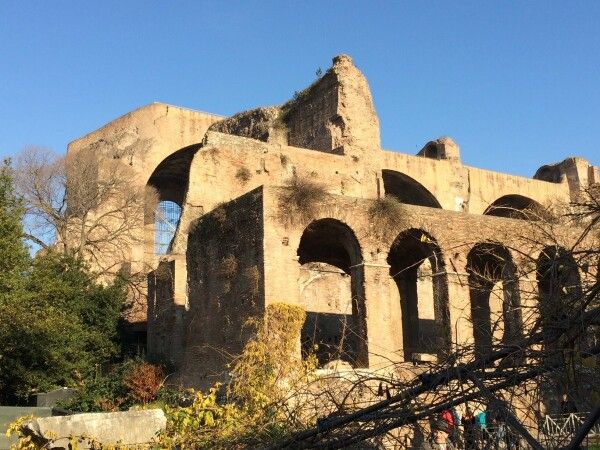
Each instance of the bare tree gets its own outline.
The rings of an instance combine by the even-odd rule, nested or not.
[[[122,264],[130,259],[129,252],[133,244],[140,243],[143,238],[144,217],[146,208],[153,208],[157,201],[156,193],[137,184],[131,167],[119,158],[106,156],[103,152],[83,150],[65,157],[41,147],[27,147],[15,159],[16,186],[25,203],[26,211],[25,220],[26,238],[42,248],[57,248],[64,252],[83,258],[99,273],[112,273],[121,268]]]

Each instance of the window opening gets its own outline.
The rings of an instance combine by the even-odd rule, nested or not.
[[[170,244],[174,237],[181,214],[181,207],[176,203],[172,201],[160,201],[156,210],[155,225],[155,255],[164,255],[168,252]]]

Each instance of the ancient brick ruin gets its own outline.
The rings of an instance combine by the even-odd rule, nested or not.
[[[485,352],[493,339],[508,340],[523,333],[521,308],[534,301],[544,283],[530,258],[544,264],[545,253],[524,248],[519,238],[535,233],[534,216],[552,206],[568,204],[582,189],[600,180],[600,170],[581,158],[569,158],[558,164],[541,167],[532,179],[463,166],[458,145],[446,136],[427,143],[417,155],[381,149],[379,123],[367,81],[348,56],[339,55],[321,78],[284,105],[246,111],[227,118],[158,103],[137,109],[70,144],[69,154],[91,148],[104,157],[128,150],[122,164],[130,165],[135,182],[154,187],[161,197],[159,207],[148,211],[137,242],[131,242],[129,269],[148,274],[147,301],[132,313],[131,320],[147,331],[147,353],[172,362],[187,385],[208,385],[224,370],[225,355],[239,352],[248,336],[243,324],[249,317],[261,314],[267,304],[283,302],[304,306],[308,316],[298,346],[299,358],[316,344],[320,364],[339,358],[356,367],[379,368],[394,362],[426,363],[446,353],[454,343],[474,342],[478,351]],[[490,327],[493,316],[499,317],[502,327]],[[578,233],[562,229],[566,240]],[[399,202],[384,200],[389,195]]]

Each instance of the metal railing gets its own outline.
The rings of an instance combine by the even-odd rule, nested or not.
[[[548,448],[556,448],[567,445],[572,438],[582,425],[589,413],[565,413],[567,414],[546,415],[539,428],[539,437],[541,442]],[[592,442],[596,443],[600,441],[600,423],[596,423],[590,430],[583,445],[587,445]]]

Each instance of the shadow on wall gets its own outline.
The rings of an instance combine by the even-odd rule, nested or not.
[[[353,363],[354,359],[352,354],[348,354],[345,341],[349,338],[346,334],[352,321],[352,314],[327,313],[315,312],[307,312],[305,322],[301,332],[302,353],[302,357],[305,358],[312,353],[316,355],[319,366],[323,366],[329,362],[336,360],[341,360]]]
[[[485,215],[532,221],[537,221],[550,216],[542,205],[534,200],[520,195],[506,195],[494,201],[483,213]]]
[[[400,172],[389,170],[383,170],[382,173],[385,194],[394,196],[402,203],[435,208],[442,208],[440,204],[432,193],[414,179]]]

